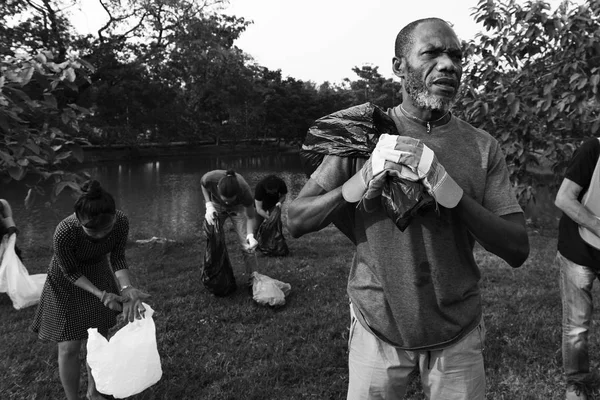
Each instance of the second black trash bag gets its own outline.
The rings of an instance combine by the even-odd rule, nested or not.
[[[201,269],[201,279],[203,284],[207,290],[216,296],[225,296],[236,291],[237,287],[231,264],[229,258],[226,246],[222,223],[217,219],[214,225],[210,225],[204,220],[204,228],[206,235],[206,247],[203,262]]]
[[[271,212],[268,219],[264,220],[257,231],[258,249],[267,256],[274,256],[279,257],[286,256],[290,253],[283,232],[281,217],[281,207],[274,207]]]

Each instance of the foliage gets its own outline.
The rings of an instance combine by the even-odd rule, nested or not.
[[[545,1],[527,1],[523,5],[515,0],[480,0],[474,14],[475,20],[487,29],[466,45],[466,54],[472,60],[464,72],[464,91],[459,108],[465,118],[496,136],[505,152],[513,181],[520,184],[518,193],[525,202],[532,197],[533,176],[527,172],[539,164],[552,166],[555,176],[562,177],[562,170],[581,139],[597,133],[600,126],[598,110],[600,71],[600,27],[599,23],[600,1],[592,0],[574,8],[570,2],[564,2],[553,12]]]
[[[43,50],[34,57],[19,53],[14,57],[4,56],[0,62],[0,178],[5,183],[12,180],[23,181],[28,177],[27,181],[32,187],[29,198],[33,199],[33,193],[44,194],[40,184],[48,180],[54,183],[51,193],[51,198],[55,197],[66,187],[77,189],[77,183],[81,178],[78,174],[64,172],[63,167],[71,160],[83,161],[83,152],[80,145],[86,142],[76,136],[79,130],[79,122],[83,116],[88,115],[88,110],[76,104],[78,86],[87,80],[87,70],[92,70],[91,66],[82,60],[72,59],[56,63],[51,52]]]

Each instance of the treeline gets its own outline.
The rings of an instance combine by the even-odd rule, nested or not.
[[[247,139],[273,137],[300,143],[313,120],[333,111],[369,101],[386,108],[399,102],[399,84],[382,77],[376,65],[348,66],[355,76],[338,84],[305,82],[260,65],[234,43],[251,22],[223,13],[226,1],[162,0],[99,1],[108,21],[93,35],[83,36],[74,30],[69,9],[77,4],[77,0],[5,0],[0,12],[0,176],[5,182],[34,176],[39,183],[52,178],[56,182],[54,195],[67,186],[75,187],[79,177],[65,172],[64,163],[82,158],[81,144],[93,144]],[[473,16],[484,32],[464,45],[466,58],[461,96],[453,112],[489,132],[500,141],[520,197],[526,201],[533,195],[534,181],[529,171],[539,163],[560,170],[582,138],[595,134],[600,126],[598,107],[600,72],[600,0],[588,0],[582,5],[564,2],[554,10],[544,1],[480,0]]]

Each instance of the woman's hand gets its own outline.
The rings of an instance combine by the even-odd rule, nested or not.
[[[120,304],[128,301],[128,299],[122,296],[109,292],[103,291],[100,299],[103,304],[110,309],[114,311],[122,311],[123,306]]]
[[[126,299],[123,305],[123,313],[125,318],[130,322],[132,322],[136,319],[141,319],[145,311],[142,301],[148,299],[150,295],[132,286],[128,286],[121,291],[121,297]]]

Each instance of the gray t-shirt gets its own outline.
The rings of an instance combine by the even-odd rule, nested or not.
[[[359,320],[369,330],[392,345],[411,350],[429,350],[446,347],[458,341],[476,327],[482,316],[481,298],[479,288],[480,272],[473,256],[474,238],[453,210],[438,205],[413,218],[407,229],[402,233],[381,207],[368,214],[360,207],[356,208],[354,231],[356,239],[356,252],[350,271],[347,290]],[[511,187],[504,156],[496,140],[486,132],[454,117],[445,125],[433,127],[430,133],[422,126],[388,109],[388,114],[394,119],[400,135],[413,137],[421,140],[434,151],[440,163],[469,196],[497,215],[503,215],[522,212]],[[362,163],[355,166],[349,157],[327,156],[310,177],[326,191],[339,187],[355,173]]]

